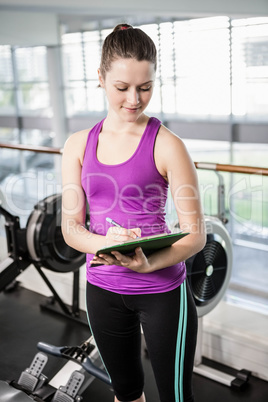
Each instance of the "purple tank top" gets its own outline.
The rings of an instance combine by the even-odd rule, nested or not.
[[[165,221],[165,206],[167,198],[168,184],[157,170],[154,159],[154,144],[161,122],[152,116],[149,120],[135,152],[127,161],[114,165],[107,165],[98,161],[97,154],[98,137],[103,125],[103,120],[94,126],[89,133],[84,156],[81,179],[83,188],[89,204],[90,224],[90,232],[101,235],[105,235],[110,225],[105,218],[110,217],[124,227],[129,228],[141,227],[141,237],[166,232],[170,232]],[[147,274],[137,273],[125,267],[103,265],[91,268],[90,261],[94,255],[87,253],[87,280],[92,284],[110,291],[123,294],[144,294],[164,292],[172,290],[181,284],[185,280],[186,271],[184,262]]]

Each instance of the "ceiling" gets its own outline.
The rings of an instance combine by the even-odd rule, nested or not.
[[[162,21],[174,18],[179,19],[184,19],[202,17],[217,15],[225,15],[238,17],[249,16],[268,16],[268,0],[201,0],[135,0],[135,2],[127,2],[123,0],[34,0],[0,0],[0,10],[20,12],[25,13],[33,12],[50,13],[56,14],[59,22],[66,26],[68,31],[74,31],[81,29],[93,28],[101,19],[103,27],[109,27],[113,26],[115,21],[132,23],[138,25],[149,22],[157,17]]]

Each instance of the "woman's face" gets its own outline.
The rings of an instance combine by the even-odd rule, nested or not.
[[[103,79],[99,71],[99,75],[100,85],[105,89],[107,98],[109,103],[109,112],[113,112],[124,121],[135,122],[143,112],[147,106],[152,96],[155,74],[154,64],[148,61],[138,61],[134,59],[126,58],[113,60],[110,70],[106,74],[105,79]]]

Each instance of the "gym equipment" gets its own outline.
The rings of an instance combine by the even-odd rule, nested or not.
[[[54,300],[58,303],[61,309],[61,313],[68,317],[88,325],[87,321],[80,320],[79,299],[79,268],[85,261],[85,255],[73,249],[66,244],[61,233],[61,195],[55,194],[44,199],[37,203],[29,217],[25,228],[20,228],[20,218],[11,214],[0,204],[0,212],[5,218],[5,224],[8,252],[8,258],[0,264],[0,291],[12,287],[17,276],[32,264],[33,264],[53,294],[53,302],[41,307],[58,312],[54,307]],[[110,380],[106,372],[102,370],[103,364],[98,353],[93,337],[91,337],[80,346],[66,346],[58,347],[40,342],[37,346],[41,352],[37,353],[29,367],[23,371],[17,381],[0,381],[0,402],[28,402],[32,401],[47,402],[78,402],[82,401],[81,395],[96,377],[110,386]],[[46,268],[52,271],[65,273],[72,271],[74,275],[73,286],[73,304],[71,310],[62,300],[41,268]],[[50,381],[43,373],[43,370],[48,360],[47,354],[69,360]],[[86,223],[89,219],[87,214]]]
[[[222,298],[228,286],[230,280],[232,268],[232,246],[231,239],[226,229],[220,221],[219,219],[212,217],[206,217],[205,220],[206,225],[207,239],[205,247],[198,253],[186,261],[187,273],[188,278],[197,309],[199,318],[211,311],[219,302]]]
[[[35,356],[29,368],[25,369],[21,374],[18,381],[0,381],[0,398],[1,402],[28,402],[32,401],[45,402],[81,402],[83,399],[82,394],[96,377],[111,387],[110,379],[106,372],[102,369],[103,365],[99,356],[93,337],[89,338],[79,346],[73,347],[58,347],[44,343],[39,342],[37,346],[40,351]],[[67,362],[57,373],[51,380],[42,373],[48,360],[48,355],[50,355],[67,360]]]
[[[56,272],[68,272],[77,270],[85,261],[85,255],[72,248],[66,244],[63,238],[61,230],[61,195],[57,194],[48,197],[36,204],[33,211],[28,218],[26,230],[26,238],[27,246],[31,259],[39,265]]]
[[[76,251],[65,243],[61,230],[61,194],[55,194],[45,198],[37,203],[29,217],[25,228],[20,227],[20,218],[11,214],[4,208],[0,204],[0,212],[6,219],[5,225],[8,253],[8,258],[0,264],[0,291],[4,290],[13,285],[16,277],[32,264],[33,264],[38,272],[49,288],[53,295],[52,299],[40,307],[49,309],[74,319],[79,320],[80,315],[79,304],[79,269],[85,261],[85,254]],[[46,268],[55,272],[73,272],[73,300],[71,308],[64,303],[41,268]],[[55,301],[60,308],[58,311]]]

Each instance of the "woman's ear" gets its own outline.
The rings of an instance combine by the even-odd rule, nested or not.
[[[101,74],[100,69],[99,67],[97,71],[98,72],[99,84],[100,87],[104,88],[104,81]]]

